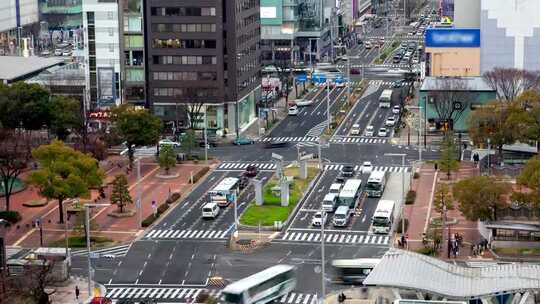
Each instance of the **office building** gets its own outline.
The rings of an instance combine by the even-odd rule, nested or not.
[[[391,8],[391,1],[389,0],[371,0],[371,10],[372,14],[376,14],[378,16],[387,16]]]
[[[454,27],[459,28],[480,28],[480,14],[481,0],[454,0]]]
[[[341,0],[339,3],[339,14],[342,18],[342,22],[344,26],[350,28],[354,27],[356,21],[371,5],[371,0]]]
[[[147,0],[144,5],[145,50],[146,97],[155,114],[159,116],[169,125],[176,125],[180,128],[195,124],[201,128],[206,119],[209,131],[219,135],[238,134],[255,120],[255,106],[260,98],[261,77],[260,54],[260,9],[258,0],[223,1],[219,0],[193,0],[177,1]],[[200,105],[201,110],[204,114],[190,110]],[[198,117],[189,117],[188,113],[192,113]]]
[[[40,21],[43,21],[47,23],[48,29],[53,30],[65,30],[78,29],[82,27],[82,0],[39,0]]]
[[[85,55],[84,53],[87,102],[86,106],[88,110],[102,109],[106,109],[112,106],[120,104],[121,100],[120,95],[121,90],[120,65],[119,20],[118,15],[119,9],[117,1],[105,0],[83,0],[82,5],[83,15]]]
[[[481,58],[481,72],[487,72],[497,67],[506,68],[512,68],[534,70],[540,70],[540,26],[540,20],[537,15],[540,11],[540,1],[519,1],[497,0],[481,0],[481,29],[482,35]]]
[[[9,55],[22,54],[18,46],[22,46],[22,37],[30,37],[38,33],[39,27],[38,20],[39,22],[38,0],[0,0],[0,55]]]

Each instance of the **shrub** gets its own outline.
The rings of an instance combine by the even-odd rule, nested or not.
[[[418,179],[420,176],[421,175],[417,172],[416,171],[413,175],[413,179]]]
[[[417,250],[418,253],[429,256],[436,256],[437,254],[436,250],[434,248],[430,247],[424,247],[422,248]]]
[[[409,190],[406,196],[405,203],[405,204],[409,205],[410,204],[414,204],[416,197],[416,191],[412,190]]]
[[[195,174],[193,176],[193,183],[195,183],[203,177],[210,169],[208,166],[205,166],[199,171]]]
[[[144,227],[148,227],[158,218],[153,216],[155,215],[152,214],[150,215],[142,221],[142,222],[141,226]]]
[[[402,233],[402,226],[401,219],[398,219],[397,227],[396,232],[397,233]],[[409,230],[408,229],[408,225],[409,223],[407,218],[405,218],[404,221],[405,231]]]
[[[169,207],[170,206],[166,203],[165,203],[158,206],[157,211],[157,215],[159,216],[165,212]]]
[[[6,220],[7,221],[12,224],[19,222],[22,218],[18,211],[0,211],[0,219]]]
[[[178,192],[173,192],[170,196],[166,201],[167,204],[171,204],[175,203],[179,198],[180,200],[181,194]]]

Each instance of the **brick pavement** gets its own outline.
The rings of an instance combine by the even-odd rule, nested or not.
[[[7,234],[7,241],[8,245],[31,246],[39,246],[40,240],[39,230],[35,229],[32,224],[35,219],[43,218],[43,237],[45,245],[50,242],[63,239],[65,225],[57,223],[59,215],[57,201],[52,201],[44,207],[30,208],[22,206],[24,202],[41,199],[36,189],[31,187],[12,196],[12,209],[20,212],[23,217],[22,221],[10,228]],[[151,201],[154,200],[161,205],[169,195],[169,191],[174,192],[186,193],[193,187],[189,183],[190,172],[194,174],[206,165],[202,162],[198,164],[188,163],[179,165],[170,171],[171,176],[177,173],[179,177],[168,179],[157,177],[161,170],[156,164],[147,160],[141,162],[141,183],[142,193],[143,219],[152,213]],[[138,215],[125,218],[114,218],[107,215],[118,208],[115,206],[95,208],[92,215],[98,224],[100,232],[117,242],[125,242],[133,239],[139,231],[138,222]],[[118,165],[119,159],[101,164],[107,172],[106,181],[110,182],[116,174],[126,173],[125,161],[122,166]],[[127,175],[131,194],[135,203],[137,197],[137,174],[135,168]],[[106,186],[106,199],[98,199],[98,191],[92,191],[92,198],[99,203],[108,203],[112,186]],[[73,219],[68,222],[69,228],[73,223]],[[136,209],[134,203],[129,209]],[[215,161],[209,164],[215,166]]]

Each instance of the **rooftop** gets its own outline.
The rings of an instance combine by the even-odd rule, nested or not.
[[[489,85],[482,77],[439,77],[427,76],[424,80],[420,89],[420,91],[463,91],[461,90],[470,91],[487,91],[496,92]]]
[[[532,264],[509,264],[478,268],[463,267],[413,252],[396,249],[391,249],[383,257],[379,263],[364,281],[364,284],[418,290],[452,299],[468,299],[494,295],[498,293],[529,290],[540,290],[540,265]]]
[[[0,81],[7,82],[7,83],[17,81],[53,66],[58,65],[64,62],[65,58],[55,58],[51,57],[49,58],[33,56],[29,57],[15,56],[0,56],[0,66],[2,67],[0,70]]]

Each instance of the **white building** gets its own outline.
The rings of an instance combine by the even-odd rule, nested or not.
[[[87,98],[87,106],[90,110],[99,109],[105,109],[120,104],[121,80],[120,73],[121,69],[120,62],[120,38],[118,12],[118,2],[109,0],[84,0],[82,5],[85,48],[85,66]]]
[[[19,38],[27,37],[31,37],[30,33],[32,32],[30,26],[37,23],[39,19],[38,0],[0,0],[0,55],[7,54],[15,54],[16,49]]]

